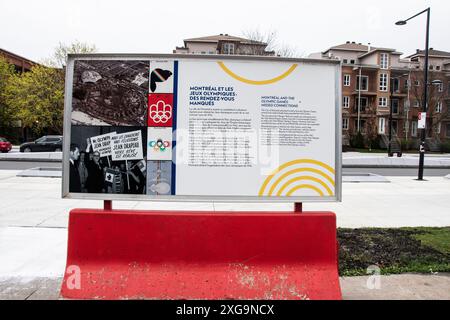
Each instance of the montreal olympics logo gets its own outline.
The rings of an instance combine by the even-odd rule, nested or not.
[[[167,105],[164,101],[160,100],[156,104],[152,104],[149,109],[149,114],[150,120],[151,118],[154,123],[159,123],[164,124],[168,122],[172,117],[172,106],[168,104]]]
[[[162,139],[158,139],[155,141],[151,141],[149,142],[149,146],[155,150],[153,151],[159,152],[159,151],[163,152],[168,148],[170,147],[171,143],[168,141],[163,141]]]

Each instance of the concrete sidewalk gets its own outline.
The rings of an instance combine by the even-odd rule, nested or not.
[[[67,243],[68,212],[73,208],[102,208],[103,203],[99,201],[61,199],[61,178],[24,178],[16,177],[17,171],[0,170],[0,191],[1,197],[0,212],[0,299],[13,298],[24,299],[43,298],[57,298],[57,291],[65,266]],[[338,226],[354,228],[363,227],[450,226],[450,180],[443,177],[433,177],[424,182],[415,181],[413,177],[387,177],[392,183],[363,183],[343,185],[343,203],[304,203],[304,211],[332,211],[336,213]],[[418,298],[439,298],[450,299],[443,291],[450,293],[447,274],[444,279],[431,276],[424,278],[401,278],[400,282],[386,281],[386,292],[366,290],[361,286],[365,279],[349,278],[342,278],[344,298],[351,299],[400,297],[409,299]],[[115,209],[156,210],[193,210],[226,211],[246,210],[255,211],[292,211],[292,204],[275,204],[193,203],[117,202],[112,203]],[[442,288],[446,290],[439,289],[436,294],[432,295],[434,288]],[[394,291],[396,287],[404,291]],[[397,279],[393,276],[385,279]]]
[[[392,183],[367,183],[343,184],[343,201],[339,203],[304,203],[304,211],[334,211],[337,215],[337,222],[339,227],[357,228],[361,227],[450,226],[450,180],[443,177],[430,177],[425,181],[420,182],[411,177],[387,177]],[[0,226],[9,227],[13,226],[28,227],[46,227],[67,228],[68,212],[73,208],[102,208],[102,201],[61,199],[61,178],[26,178],[16,177],[18,171],[10,170],[0,170],[0,194],[2,195],[0,215]],[[116,201],[112,206],[117,209],[154,210],[189,210],[234,211],[240,210],[257,211],[292,211],[293,204],[266,204],[262,205],[253,203],[191,203],[169,202],[122,202]]]
[[[378,283],[380,287],[375,287],[368,277],[344,277],[340,279],[342,294],[344,300],[450,300],[450,274],[425,275],[409,274],[385,276],[380,276]],[[62,281],[62,277],[54,277],[50,278],[44,277],[32,278],[28,277],[10,277],[8,278],[0,278],[0,300],[52,300],[61,299],[59,294]]]

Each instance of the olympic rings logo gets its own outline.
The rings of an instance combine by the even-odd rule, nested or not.
[[[165,102],[161,100],[156,103],[157,104],[152,104],[149,109],[149,116],[153,121],[153,122],[158,124],[159,123],[164,124],[168,122],[172,117],[172,106],[168,104],[165,104]]]
[[[163,152],[172,145],[171,144],[169,141],[164,141],[161,139],[156,140],[158,141],[151,141],[149,142],[149,146],[155,150],[153,151],[160,152],[158,151]]]

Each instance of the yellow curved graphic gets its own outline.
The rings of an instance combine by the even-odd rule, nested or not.
[[[291,189],[287,194],[287,196],[292,196],[297,190],[302,189],[310,189],[316,191],[320,196],[324,196],[324,193],[318,188],[311,185],[300,185]]]
[[[222,69],[225,72],[230,76],[235,79],[241,82],[253,85],[265,85],[275,83],[287,77],[288,76],[297,68],[298,64],[293,64],[287,71],[280,75],[274,78],[265,80],[253,80],[242,77],[238,75],[232,71],[227,67],[225,65],[222,61],[219,61],[218,64]]]
[[[290,196],[298,190],[301,189],[308,189],[316,191],[321,196],[334,196],[334,191],[335,183],[334,179],[335,171],[332,167],[322,162],[312,159],[297,159],[283,164],[266,178],[259,191],[259,196],[286,196]],[[290,169],[289,167],[299,165],[303,165],[304,167]],[[306,181],[313,182],[317,185],[305,184]],[[317,176],[306,175],[307,173],[315,173]],[[316,165],[318,168],[311,167],[307,165]],[[282,173],[280,172],[287,169],[288,171]],[[301,182],[303,184],[296,185]]]
[[[333,196],[333,192],[332,191],[324,182],[317,178],[310,176],[299,176],[301,177],[292,178],[281,187],[277,194],[277,196],[282,196],[283,191],[290,185],[298,181],[305,180],[310,180],[318,183],[319,184],[327,191],[328,195]]]
[[[269,196],[271,196],[278,185],[281,181],[288,177],[297,173],[308,172],[316,173],[317,174],[323,176],[326,180],[330,182],[330,184],[334,186],[334,181],[330,176],[323,172],[317,169],[313,168],[296,168],[298,169],[291,170],[287,172],[278,178],[272,185],[269,191]]]

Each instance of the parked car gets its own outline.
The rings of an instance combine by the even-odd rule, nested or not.
[[[20,152],[43,152],[62,151],[62,136],[56,135],[47,135],[49,136],[44,136],[32,142],[23,143],[20,147]]]
[[[12,145],[6,138],[0,137],[0,150],[2,153],[6,153],[10,151],[12,149]]]

